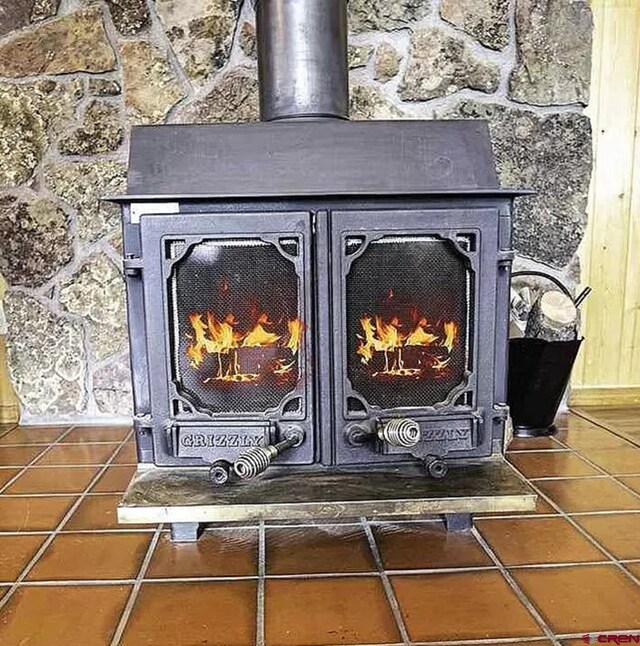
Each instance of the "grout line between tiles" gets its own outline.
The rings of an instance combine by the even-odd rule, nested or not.
[[[94,462],[77,464],[55,463],[57,464],[28,465],[30,469],[43,469],[76,468],[99,467],[104,466],[105,462],[101,461],[102,462]],[[2,465],[11,468],[18,468],[22,469],[25,465]]]
[[[68,492],[36,493],[5,493],[0,495],[0,500],[4,499],[25,498],[39,498],[62,497],[72,497],[80,495],[83,492],[73,491]],[[119,495],[117,496],[122,496],[125,492],[89,492],[85,495],[89,497],[110,496]]]
[[[93,446],[96,445],[120,445],[123,440],[112,440],[110,441],[80,442],[61,442],[60,445],[64,447]],[[49,446],[50,442],[35,442],[33,443],[14,443],[0,444],[0,449],[11,448],[23,448],[43,446]]]
[[[7,490],[14,482],[26,472],[26,470],[47,453],[55,446],[59,444],[62,439],[72,431],[76,427],[72,425],[73,426],[68,427],[66,431],[62,432],[59,437],[48,445],[45,449],[40,452],[27,464],[21,467],[18,473],[5,483],[4,485],[0,486],[0,494]]]
[[[559,445],[558,448],[531,449],[511,450],[507,449],[506,454],[507,457],[512,454],[526,455],[533,454],[563,453],[565,453],[570,450],[563,445]]]
[[[13,424],[9,423],[5,429],[0,430],[0,438],[4,437],[6,435],[10,432],[17,428],[17,424]]]
[[[265,597],[266,591],[265,587],[266,565],[266,537],[265,524],[262,519],[259,524],[258,539],[258,572],[256,610],[256,646],[264,646],[265,642]]]
[[[537,643],[545,640],[545,638],[539,636],[537,637],[525,637],[516,639],[512,638],[490,638],[478,640],[458,640],[436,641],[426,641],[412,642],[412,646],[490,646],[494,644],[512,644],[529,643],[533,646]]]
[[[116,534],[153,533],[156,527],[145,528],[137,528],[125,529],[119,528],[106,528],[61,530],[57,532],[58,535],[79,534]],[[50,535],[56,530],[52,529],[50,530],[41,530],[21,531],[17,530],[7,531],[0,531],[0,536]]]
[[[83,491],[76,499],[64,515],[54,530],[49,535],[22,571],[16,580],[0,600],[0,611],[7,604],[24,581],[26,577],[33,568],[44,553],[55,539],[61,529],[76,511],[90,490],[101,477],[119,451],[115,451],[107,463],[96,472]],[[73,430],[74,426],[72,426],[50,445],[51,447],[56,445],[67,434]],[[27,467],[26,468],[19,473],[26,471]],[[124,439],[122,446],[126,441]],[[44,455],[45,451],[40,455]]]
[[[138,596],[145,575],[154,553],[157,544],[161,535],[161,531],[162,525],[159,525],[156,529],[153,536],[150,541],[148,548],[139,570],[131,591],[117,625],[109,646],[116,646],[119,644]]]
[[[591,474],[587,475],[582,475],[574,476],[569,475],[553,476],[533,477],[527,478],[531,482],[545,481],[568,480],[587,480],[608,479],[609,476],[604,474]]]
[[[640,586],[640,579],[623,566],[619,560],[595,538],[589,533],[566,512],[550,497],[542,491],[539,488],[535,483],[529,481],[529,485],[548,503],[557,510],[559,515],[568,522],[583,536],[598,549],[605,554],[610,561],[629,578]],[[515,467],[512,467],[523,477],[525,476]],[[596,465],[592,465],[599,469],[601,468]]]
[[[130,585],[135,583],[135,579],[73,579],[71,580],[53,580],[31,581],[25,581],[20,586],[21,588],[36,587],[58,587],[92,586],[99,585],[103,586],[116,585]]]
[[[381,555],[376,542],[375,537],[367,519],[363,517],[361,520],[362,525],[368,540],[370,549],[377,567],[379,576],[381,580],[391,609],[402,640],[403,644],[410,644],[411,642],[402,614],[400,606],[389,578],[385,570]]]
[[[472,532],[487,554],[496,565],[505,579],[516,595],[533,617],[549,640],[557,646],[562,646],[553,631],[544,619],[542,615],[520,587],[517,582],[481,534],[476,527],[472,527]]]
[[[261,581],[260,575],[223,575],[218,576],[150,577],[143,577],[142,583],[183,583],[200,582]],[[380,578],[378,570],[367,572],[326,572],[287,574],[277,574],[265,575],[261,580],[297,580],[339,578]],[[501,571],[498,565],[452,568],[430,568],[406,570],[385,570],[387,576],[424,576],[446,574],[456,574],[476,572]],[[127,583],[135,583],[138,579],[51,579],[39,581],[23,581],[20,587],[67,585],[85,585],[89,584],[100,585],[111,585]],[[597,565],[609,565],[610,561],[591,561],[585,562],[539,563],[512,565],[508,566],[508,571],[532,569],[559,569],[569,567],[587,567]],[[640,560],[624,560],[621,565],[640,564]],[[0,580],[0,586],[10,586],[14,584],[10,581],[4,582]]]

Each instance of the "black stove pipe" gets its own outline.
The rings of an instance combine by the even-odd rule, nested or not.
[[[266,121],[300,118],[333,118],[348,119],[347,15],[346,0],[255,0],[256,12],[261,120]]]

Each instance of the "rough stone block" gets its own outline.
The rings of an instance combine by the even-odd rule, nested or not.
[[[31,194],[27,197],[8,194],[0,195],[0,271],[11,285],[17,285],[35,288],[44,284],[74,257],[68,218],[64,211],[51,201]]]
[[[518,64],[510,77],[510,97],[515,101],[540,105],[556,105],[578,103],[587,104],[589,99],[592,38],[593,23],[590,9],[586,0],[516,0],[516,21]]]
[[[501,105],[462,100],[455,108],[438,116],[453,118],[482,118],[488,120],[501,183],[505,186],[520,188],[532,188],[538,191],[537,195],[518,199],[515,207],[514,241],[516,250],[522,254],[558,267],[564,267],[576,252],[586,227],[586,209],[592,162],[590,121],[586,116],[576,113],[566,112],[558,114],[540,115],[529,110],[508,108]]]
[[[113,70],[116,65],[115,53],[109,43],[104,29],[102,13],[99,8],[91,7],[38,26],[24,32],[19,33],[0,46],[0,76],[16,78],[44,74],[67,74],[80,71],[97,73]]]
[[[496,92],[499,84],[500,74],[498,66],[475,55],[470,50],[462,39],[450,35],[440,28],[429,27],[416,30],[412,37],[409,61],[399,90],[402,100],[423,101],[452,94],[466,88],[478,90],[488,93]]]

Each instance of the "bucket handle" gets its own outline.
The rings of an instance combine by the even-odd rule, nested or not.
[[[578,305],[577,301],[571,293],[563,283],[559,280],[553,276],[544,272],[535,270],[528,271],[522,271],[512,272],[511,277],[512,279],[519,276],[536,276],[544,278],[555,284],[565,294],[571,299],[574,304]]]

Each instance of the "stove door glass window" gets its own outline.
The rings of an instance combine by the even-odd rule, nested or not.
[[[353,258],[346,280],[347,371],[352,388],[371,405],[384,409],[433,406],[446,401],[453,389],[462,383],[469,368],[472,277],[466,257],[450,240],[434,236],[388,236],[367,243],[360,237],[347,238],[345,253]]]
[[[189,245],[183,241],[169,242],[169,256],[175,259],[170,276],[170,316],[172,320],[174,377],[179,393],[201,411],[215,414],[265,412],[278,408],[286,397],[295,390],[300,380],[303,361],[305,324],[301,317],[300,279],[296,272],[295,263],[299,240],[292,238],[277,244],[256,239],[211,239]]]

